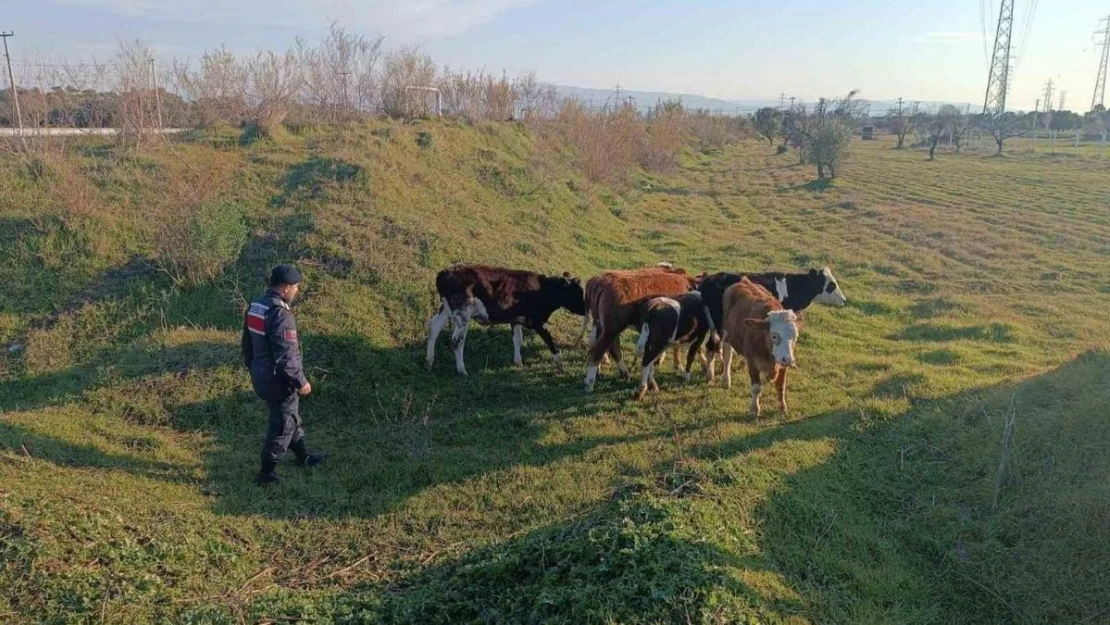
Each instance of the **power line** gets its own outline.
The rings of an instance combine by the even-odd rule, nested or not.
[[[983,114],[999,115],[1005,112],[1006,99],[1011,75],[1011,45],[1014,11],[1014,0],[1002,0],[1000,7],[998,20],[984,103]]]
[[[7,32],[0,32],[0,36],[3,40],[4,49],[4,53],[7,64],[9,83],[13,98],[14,106],[16,113],[20,135],[22,136],[23,132],[23,125],[18,97],[18,90],[15,84],[12,70],[11,59],[8,47],[8,38],[14,36],[14,32],[9,31]]]
[[[1101,44],[1102,50],[1099,69],[1096,78],[1095,86],[1091,104],[1092,112],[1098,106],[1105,105],[1105,97],[1108,67],[1110,64],[1110,15],[1099,21],[1099,26],[1103,28],[1101,31],[1096,31],[1094,35],[1103,34],[1105,38]]]

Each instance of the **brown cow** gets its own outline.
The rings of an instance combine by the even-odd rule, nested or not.
[[[728,389],[731,384],[731,362],[734,349],[746,359],[751,381],[752,396],[750,410],[757,417],[761,416],[760,399],[762,376],[774,381],[777,390],[779,408],[783,415],[788,414],[785,394],[787,369],[796,365],[794,347],[799,335],[798,317],[793,311],[785,309],[766,288],[752,282],[745,277],[725,291],[723,298],[723,322],[720,328],[723,343],[724,385]]]
[[[617,365],[622,376],[626,377],[630,374],[621,360],[619,337],[626,327],[640,324],[638,303],[650,297],[683,295],[693,289],[695,280],[682,269],[670,267],[657,267],[644,269],[608,271],[589,279],[586,286],[586,298],[587,314],[593,318],[595,339],[589,347],[586,392],[592,391],[602,357],[608,353]]]

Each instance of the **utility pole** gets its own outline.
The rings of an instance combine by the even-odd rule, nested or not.
[[[793,112],[794,110],[796,97],[792,96],[788,99],[790,99],[790,111]]]
[[[164,128],[161,108],[160,95],[158,89],[155,64],[155,61],[152,57],[149,61],[151,74],[151,78],[155,97],[158,125],[159,129]]]
[[[1094,33],[1096,35],[1100,34],[1104,35],[1104,39],[1101,44],[1102,50],[1099,69],[1097,74],[1094,92],[1092,97],[1091,108],[1092,112],[1097,106],[1105,104],[1105,97],[1108,67],[1110,64],[1110,14],[1108,16],[1099,21],[1099,26],[1103,29]]]
[[[1045,86],[1045,95],[1044,99],[1045,107],[1045,112],[1047,113],[1051,111],[1052,98],[1054,91],[1054,85],[1052,79],[1049,79]]]
[[[7,68],[9,79],[9,84],[11,89],[19,130],[19,135],[23,137],[23,125],[16,86],[14,82],[14,76],[12,71],[11,62],[8,46],[8,38],[14,36],[14,32],[0,32],[0,38],[2,38],[4,43],[4,52],[7,64]]]
[[[998,116],[1006,111],[1006,101],[1011,73],[1011,37],[1013,28],[1014,6],[1014,0],[1001,0],[995,39],[984,102],[983,113]]]
[[[342,78],[342,86],[343,98],[342,111],[345,113],[349,105],[348,86],[348,81],[347,77],[351,72],[347,71],[337,72]]]
[[[786,97],[784,92],[780,92],[780,104],[779,109],[782,110],[785,106],[785,101]]]
[[[1037,98],[1035,105],[1033,122],[1032,135],[1033,142],[1032,145],[1032,150],[1035,154],[1036,150],[1037,136],[1037,128],[1040,105],[1041,100]]]
[[[898,114],[900,120],[902,117],[902,113],[903,99],[904,98],[900,97],[897,99],[898,105]]]
[[[1066,98],[1067,90],[1061,90],[1060,92],[1058,104],[1057,111],[1062,111],[1066,110],[1065,107]]]

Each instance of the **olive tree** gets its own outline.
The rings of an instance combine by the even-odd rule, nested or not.
[[[775,139],[780,135],[783,124],[783,116],[782,112],[772,107],[766,107],[758,109],[753,117],[753,126],[759,136],[767,140],[773,146]]]

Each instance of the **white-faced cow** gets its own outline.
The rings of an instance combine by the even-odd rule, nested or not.
[[[619,336],[627,327],[639,325],[640,303],[653,297],[665,296],[674,297],[693,290],[694,279],[681,269],[665,267],[647,269],[608,271],[589,279],[586,289],[588,314],[594,319],[596,339],[592,341],[588,353],[588,366],[586,380],[586,391],[592,391],[602,357],[607,353],[611,356],[622,376],[628,376],[629,372],[621,361]]]
[[[774,382],[777,390],[779,409],[783,415],[787,415],[786,392],[787,369],[796,365],[794,348],[799,335],[799,322],[796,314],[782,306],[767,289],[750,281],[745,277],[724,292],[723,322],[719,329],[722,334],[724,367],[723,376],[725,389],[731,387],[731,363],[734,350],[746,360],[750,377],[752,396],[750,410],[757,417],[761,415],[760,396],[764,378]]]
[[[479,265],[456,265],[439,272],[436,277],[436,287],[441,303],[440,311],[428,321],[429,334],[427,344],[426,362],[429,370],[434,360],[435,341],[449,320],[453,325],[451,339],[455,352],[457,373],[467,375],[463,354],[469,321],[473,319],[484,325],[511,324],[513,335],[513,359],[515,365],[522,365],[521,346],[523,341],[522,328],[529,328],[537,333],[551,352],[555,363],[561,369],[561,359],[559,350],[545,325],[553,313],[561,308],[577,315],[586,314],[583,288],[579,280],[566,273],[561,276],[547,276],[534,272]]]
[[[706,371],[707,378],[711,379],[712,370],[708,366],[708,362],[699,350],[702,339],[712,330],[713,326],[699,292],[694,291],[674,297],[653,297],[642,301],[637,316],[642,324],[636,348],[637,354],[642,356],[641,365],[641,382],[636,395],[638,399],[643,397],[649,387],[654,391],[659,390],[654,375],[657,364],[664,358],[666,350],[673,345],[690,344],[684,374],[685,379],[689,381],[694,358],[699,355]]]

